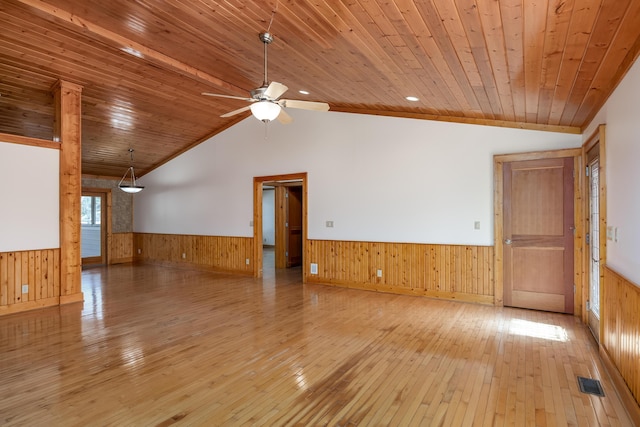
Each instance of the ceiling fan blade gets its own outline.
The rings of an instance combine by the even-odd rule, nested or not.
[[[202,92],[201,94],[207,96],[218,97],[231,99],[244,100],[249,102],[253,102],[254,100],[255,99],[244,97],[231,96],[227,95],[210,93],[206,92]]]
[[[264,95],[270,99],[276,100],[277,99],[285,93],[288,89],[288,87],[283,84],[276,82],[271,82],[267,88],[264,93]]]
[[[284,124],[288,124],[292,122],[294,120],[293,119],[282,107],[281,110],[277,118],[280,123]]]
[[[220,116],[220,117],[224,118],[229,117],[242,113],[242,112],[250,110],[251,106],[249,105],[239,109],[226,113]]]
[[[319,111],[329,111],[329,104],[321,102],[295,100],[283,99],[283,105],[288,108],[301,109]]]

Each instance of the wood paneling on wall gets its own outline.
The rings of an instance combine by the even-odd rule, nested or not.
[[[0,314],[6,314],[59,304],[60,298],[60,249],[49,249],[9,252],[0,252]],[[28,293],[22,293],[22,284],[28,285]]]
[[[253,254],[253,238],[241,237],[182,235],[141,233],[134,233],[134,256],[137,261],[156,263],[177,266],[184,266],[239,273],[253,274],[252,260]],[[245,263],[248,258],[250,263]]]
[[[637,403],[640,404],[640,372],[638,368],[640,359],[640,287],[620,275],[605,265],[604,282],[601,311],[601,321],[603,325],[602,345],[627,385]]]
[[[309,240],[305,253],[305,263],[318,263],[318,275],[306,275],[307,282],[327,283],[362,289],[396,293],[420,295],[448,299],[490,304],[494,303],[493,246],[468,246],[424,244],[338,241]],[[377,270],[382,270],[382,277],[377,277]]]
[[[134,258],[134,240],[133,233],[111,233],[108,244],[109,254],[108,260],[109,264],[114,264],[132,262]]]

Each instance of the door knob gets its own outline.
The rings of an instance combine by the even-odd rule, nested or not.
[[[512,244],[512,240],[510,239],[505,239],[504,242],[506,245],[510,245]]]

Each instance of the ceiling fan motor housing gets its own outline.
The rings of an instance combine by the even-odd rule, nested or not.
[[[252,90],[250,92],[252,98],[258,100],[263,100],[268,99],[264,94],[268,87],[268,85],[264,85],[260,87]]]

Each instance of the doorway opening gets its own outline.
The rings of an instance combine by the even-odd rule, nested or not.
[[[263,257],[263,271],[270,271],[275,269],[275,257],[276,231],[275,227],[276,223],[276,200],[275,195],[276,191],[276,187],[267,184],[263,184],[263,197],[262,208],[263,216],[262,229],[263,235],[262,239]]]
[[[106,265],[109,261],[109,243],[111,236],[111,215],[112,195],[110,189],[100,188],[83,188],[81,198],[81,257],[83,266],[96,265]]]
[[[101,193],[83,192],[81,198],[81,256],[83,265],[96,264],[105,264],[106,253],[105,212],[105,206],[104,195]]]
[[[254,277],[262,277],[266,270],[275,275],[275,270],[297,267],[301,267],[304,281],[304,249],[306,244],[307,202],[306,204],[307,184],[306,173],[260,177],[254,178]]]

